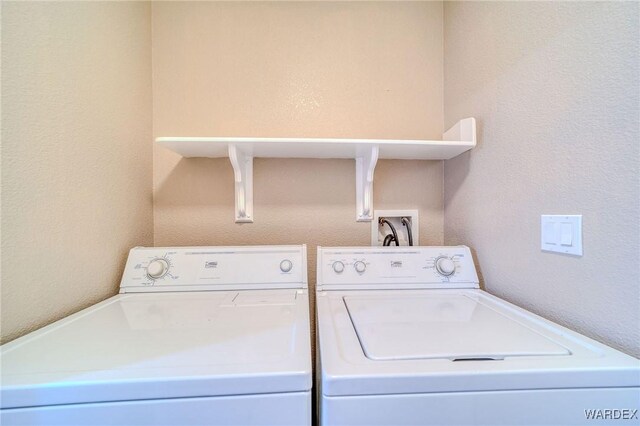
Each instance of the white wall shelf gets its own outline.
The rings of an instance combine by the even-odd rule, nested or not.
[[[187,158],[198,157],[218,158],[229,157],[234,170],[236,206],[236,222],[253,222],[253,197],[252,172],[253,158],[322,158],[355,159],[356,167],[356,221],[371,221],[373,214],[373,177],[377,159],[438,160],[450,159],[471,149],[476,146],[476,124],[474,118],[467,118],[460,121],[445,133],[442,141],[428,140],[347,139],[308,138],[259,138],[237,137],[158,137],[155,142]]]

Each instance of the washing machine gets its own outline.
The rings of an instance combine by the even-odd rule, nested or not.
[[[135,248],[130,251],[120,286],[120,294],[9,343],[1,346],[0,423],[6,425],[300,425],[310,425],[312,379],[306,258],[306,246],[202,247]]]
[[[640,361],[491,295],[481,290],[470,250],[463,246],[448,247],[412,247],[318,248],[317,275],[317,379],[320,425],[512,425],[637,424],[640,401]]]

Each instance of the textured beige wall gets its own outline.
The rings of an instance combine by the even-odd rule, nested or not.
[[[154,136],[263,136],[407,138],[441,138],[443,120],[442,101],[442,3],[301,2],[297,3],[153,3],[153,54]],[[233,174],[228,159],[185,159],[158,146],[154,152],[154,233],[156,245],[278,244],[305,243],[309,245],[310,281],[315,282],[315,245],[370,245],[370,224],[355,222],[355,168],[353,160],[255,159],[254,164],[254,224],[234,224]],[[410,161],[380,161],[375,173],[374,208],[417,208],[420,212],[420,235],[422,244],[443,243],[442,162]]]
[[[469,153],[445,163],[445,243],[465,243],[474,248],[487,290],[555,321],[636,356],[640,356],[640,251],[638,219],[640,215],[639,167],[640,151],[640,70],[639,3],[589,3],[452,3],[445,4],[445,124],[453,124],[460,116],[475,116],[479,122],[479,146]],[[576,257],[540,252],[540,214],[583,214],[584,257]]]
[[[2,341],[10,340],[116,293],[127,252],[133,245],[152,245],[151,78],[151,12],[149,3],[68,3],[2,2],[2,211],[2,242],[1,313]]]

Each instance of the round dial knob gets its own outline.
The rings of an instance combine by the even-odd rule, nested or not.
[[[450,259],[446,257],[442,257],[437,259],[436,264],[436,270],[441,274],[445,276],[451,276],[455,271],[455,266],[454,262]]]
[[[281,271],[286,273],[291,271],[293,266],[292,262],[288,259],[287,259],[280,261],[280,269]]]
[[[168,262],[164,259],[153,259],[147,267],[147,274],[150,278],[155,279],[161,278],[168,272],[169,268]]]
[[[355,270],[359,273],[363,273],[366,269],[366,264],[362,261],[356,261],[354,264],[354,266]]]
[[[341,273],[343,272],[345,267],[344,263],[340,261],[335,261],[332,266],[335,273]]]

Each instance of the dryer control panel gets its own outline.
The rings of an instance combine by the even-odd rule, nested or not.
[[[298,246],[254,246],[232,247],[159,247],[155,248],[135,247],[130,252],[120,286],[120,293],[140,292],[187,291],[246,289],[307,288],[306,245]]]
[[[318,247],[317,289],[396,288],[479,288],[479,283],[470,249],[465,246],[429,246],[427,247],[350,247],[346,248],[336,247],[330,248]]]

